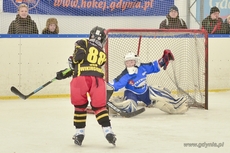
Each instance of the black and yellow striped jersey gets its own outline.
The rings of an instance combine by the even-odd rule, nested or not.
[[[94,43],[89,41],[88,39],[80,39],[82,40],[78,40],[75,45],[75,50],[73,56],[73,61],[75,65],[74,69],[74,73],[73,77],[80,76],[91,76],[104,77],[104,73],[102,69],[102,67],[105,63],[107,58],[105,53],[101,47]]]

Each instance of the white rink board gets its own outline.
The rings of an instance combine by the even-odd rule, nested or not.
[[[39,87],[43,84],[55,77],[57,71],[61,70],[69,66],[67,60],[69,56],[73,54],[74,42],[81,38],[1,38],[0,44],[1,48],[0,57],[0,69],[2,72],[0,76],[0,96],[14,96],[14,94],[10,92],[10,87],[13,86],[18,87],[23,93],[28,94]],[[222,89],[230,89],[230,54],[228,54],[229,48],[229,38],[209,38],[209,90]],[[71,79],[67,79],[60,81],[56,81],[47,87],[37,93],[37,95],[64,94],[69,94],[69,83]],[[124,55],[120,55],[122,59]],[[118,75],[121,72],[117,72]]]

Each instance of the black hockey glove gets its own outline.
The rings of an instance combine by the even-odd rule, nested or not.
[[[72,70],[74,70],[75,65],[73,61],[73,56],[71,56],[68,58],[69,68]]]
[[[162,66],[165,71],[168,65],[170,60],[174,60],[174,56],[171,51],[172,50],[166,49],[165,51],[164,49],[163,55],[158,61],[158,62],[161,68]]]
[[[60,71],[56,73],[56,79],[59,80],[65,79],[71,76],[72,76],[73,72],[74,71],[69,68],[68,70],[67,68],[65,69]]]

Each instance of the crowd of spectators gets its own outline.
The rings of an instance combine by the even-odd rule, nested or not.
[[[31,18],[31,17],[28,12],[29,10],[28,6],[25,4],[20,4],[18,7],[18,11],[15,20],[12,21],[10,25],[8,30],[8,34],[39,34],[39,32],[36,23]],[[229,34],[230,32],[230,17],[229,15],[223,23],[223,19],[220,16],[220,11],[218,7],[215,6],[210,9],[210,13],[206,18],[202,20],[201,29],[205,29],[209,34]],[[165,19],[160,23],[159,28],[162,29],[188,29],[186,23],[179,15],[179,11],[177,6],[173,5],[174,6],[170,7],[169,12],[166,16],[166,19]],[[59,34],[59,30],[58,21],[56,18],[48,18],[46,22],[46,27],[42,30],[41,34]]]
[[[14,20],[11,22],[7,33],[10,34],[39,34],[39,32],[36,24],[29,14],[29,9],[27,5],[25,4],[20,4],[18,7],[17,15],[16,16],[15,20]],[[42,30],[42,34],[59,34],[59,31],[58,22],[56,18],[48,18],[46,22],[46,27]]]

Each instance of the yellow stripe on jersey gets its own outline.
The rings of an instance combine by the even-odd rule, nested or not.
[[[88,47],[88,40],[86,39],[82,39],[85,41],[86,47],[87,49]]]
[[[80,71],[96,71],[100,73],[103,73],[103,70],[100,68],[88,66],[89,67],[80,67]]]

